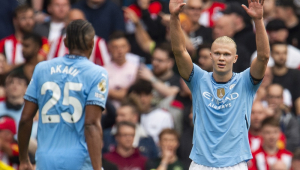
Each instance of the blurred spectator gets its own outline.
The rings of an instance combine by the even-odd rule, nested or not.
[[[145,29],[154,41],[159,43],[164,41],[165,39],[166,29],[164,25],[162,25],[162,19],[159,15],[162,11],[162,6],[160,2],[159,1],[143,0],[136,0],[136,2],[128,7],[129,9],[133,10],[140,19],[143,24]],[[127,20],[126,23],[126,28],[128,33],[134,33],[135,29],[133,24],[131,20]]]
[[[139,109],[142,114],[140,120],[141,124],[147,133],[148,134],[153,138],[156,144],[158,144],[159,139],[159,135],[162,130],[166,128],[173,128],[174,126],[173,120],[171,114],[168,112],[164,110],[159,108],[155,109],[151,107],[151,102],[153,97],[152,92],[153,88],[151,82],[143,80],[138,80],[130,87],[129,91],[129,95],[132,94],[137,96],[137,100],[136,101],[138,105]]]
[[[213,67],[212,60],[210,54],[211,44],[202,44],[204,45],[200,45],[197,50],[196,55],[196,59],[195,63],[202,69],[208,72],[212,72],[213,71]]]
[[[230,37],[234,39],[234,35],[235,23],[231,16],[227,15],[224,15],[215,21],[215,25],[213,29],[213,38],[216,39],[222,36],[226,36]],[[233,71],[236,72],[241,72],[250,67],[250,63],[251,53],[250,54],[244,44],[240,43],[237,43],[237,52],[238,58],[236,63],[234,63],[233,67]],[[230,15],[234,15],[236,14],[232,14]]]
[[[47,9],[51,16],[51,20],[50,21],[35,25],[34,32],[44,37],[47,37],[49,42],[51,43],[62,35],[62,31],[65,26],[65,21],[67,17],[68,13],[70,9],[70,1],[68,0],[50,0],[50,2],[48,5]]]
[[[14,33],[14,29],[13,25],[12,20],[13,13],[15,9],[18,5],[18,1],[16,0],[1,0],[0,3],[0,31],[0,39],[2,39]]]
[[[132,144],[133,145],[135,133],[135,125],[131,123],[127,122],[121,122],[117,124],[116,131],[116,139],[117,143],[116,150],[110,153],[104,154],[104,158],[109,161],[117,165],[119,170],[137,170],[135,169],[145,170],[145,164],[147,159],[141,155],[138,149],[133,148]]]
[[[136,147],[142,155],[150,159],[157,158],[158,154],[158,152],[155,144],[153,139],[149,136],[148,135],[143,127],[138,123],[139,119],[139,114],[137,108],[133,105],[129,103],[127,104],[125,103],[117,109],[117,113],[116,122],[117,124],[124,121],[129,122],[135,125],[135,133],[134,140],[132,145],[135,149]],[[107,129],[103,131],[103,138],[104,142],[103,153],[111,152],[115,149],[117,144],[115,139],[116,131],[116,126],[112,126],[114,127]]]
[[[249,170],[270,170],[270,167],[280,160],[284,162],[287,166],[289,170],[291,167],[292,155],[293,154],[288,151],[284,149],[279,149],[276,145],[280,135],[280,125],[278,121],[278,119],[274,118],[270,117],[272,118],[266,118],[262,123],[262,133],[263,143],[261,148],[255,152],[253,154],[253,158],[249,164],[250,164]]]
[[[217,17],[220,17],[221,13],[220,11],[224,10],[226,6],[224,3],[218,2],[211,0],[203,0],[203,7],[199,21],[200,24],[206,27],[213,27],[214,25],[215,20],[219,18]]]
[[[19,161],[18,163],[19,149],[17,143],[14,139],[14,135],[16,134],[16,124],[14,120],[10,117],[6,116],[0,118],[0,160],[6,164],[12,166],[16,169],[18,168],[18,167]]]
[[[118,170],[118,167],[114,164],[108,161],[103,158],[102,159],[102,165],[103,169],[107,170],[105,169],[110,170]]]
[[[264,112],[265,112],[263,105],[258,101],[254,101],[252,106],[251,115],[251,123],[248,134],[249,142],[251,150],[252,153],[258,150],[261,146],[262,139],[261,136],[261,124],[262,122],[265,118],[266,117]]]
[[[34,25],[34,18],[33,20],[34,13],[33,9],[26,5],[21,5],[23,6],[18,6],[15,11],[13,17],[13,21],[15,29],[15,33],[5,38],[0,41],[0,53],[2,53],[6,56],[7,64],[12,66],[15,65],[21,64],[25,62],[25,60],[22,55],[22,50],[21,39],[22,41],[24,35],[32,32]],[[39,61],[44,60],[49,50],[47,39],[44,38],[42,39],[43,45],[39,52]]]
[[[282,161],[277,161],[271,166],[270,170],[290,170],[286,167],[288,166]]]
[[[297,115],[300,115],[300,93],[299,89],[300,85],[300,79],[299,79],[295,77],[300,77],[300,71],[295,69],[291,69],[286,66],[287,57],[288,49],[287,45],[284,43],[276,43],[271,45],[271,54],[274,60],[275,65],[272,67],[272,71],[274,76],[273,81],[273,83],[277,83],[281,85],[285,88],[289,90],[292,95],[293,107],[292,111]]]
[[[189,126],[185,129],[180,137],[180,145],[178,149],[178,154],[179,160],[181,160],[184,166],[184,170],[190,169],[189,168],[190,166],[192,161],[189,157],[191,151],[193,146],[193,133],[194,129],[193,118],[193,114],[192,109],[191,107],[190,113],[188,118],[189,120]]]
[[[202,44],[205,43],[212,43],[212,32],[211,28],[208,28],[204,26],[199,24],[199,20],[201,15],[201,11],[203,6],[203,4],[202,0],[188,0],[187,3],[184,8],[184,12],[186,13],[192,24],[190,33],[189,34],[190,39],[195,48],[197,48],[197,46]]]
[[[0,102],[4,100],[5,98],[5,90],[4,86],[5,82],[5,78],[6,74],[5,76],[6,59],[4,55],[2,54],[0,54]]]
[[[285,22],[286,27],[287,26],[289,34],[287,39],[287,43],[299,48],[300,48],[300,32],[299,34],[300,27],[300,23],[298,17],[296,13],[296,7],[293,1],[294,0],[279,0],[279,2],[276,11],[277,17]]]
[[[251,55],[255,50],[256,52],[256,46],[255,35],[253,31],[253,27],[251,22],[251,18],[242,7],[239,3],[235,2],[227,5],[226,9],[222,12],[226,15],[229,15],[233,23],[234,29],[234,34],[233,38],[237,45],[243,45],[247,50]]]
[[[182,131],[190,126],[190,123],[189,116],[192,105],[192,95],[190,90],[182,78],[180,80],[180,89],[178,93],[176,95],[172,96],[166,98],[160,102],[158,107],[168,111],[172,116],[174,121],[174,128],[180,136],[182,133]]]
[[[28,80],[29,81],[31,80],[35,66],[39,63],[39,61],[38,57],[39,51],[42,46],[42,39],[39,35],[32,33],[27,33],[29,34],[25,34],[22,41],[22,53],[26,63],[22,64],[11,71],[18,73],[17,74],[21,75],[23,74]]]
[[[89,60],[101,66],[103,66],[109,63],[110,61],[110,56],[109,56],[105,40],[102,38],[95,35],[94,38],[94,47],[90,57]],[[47,57],[48,60],[58,57],[64,56],[65,54],[69,53],[68,48],[66,48],[64,42],[63,43],[65,36],[66,38],[65,32],[64,34],[59,37],[60,38],[55,39],[51,45],[51,47],[49,53]],[[72,9],[68,14],[66,21],[66,26],[71,22],[79,19],[86,20],[84,14],[81,10],[77,9]]]
[[[1,102],[0,103],[0,116],[8,115],[9,116],[13,118],[17,125],[18,126],[21,116],[23,108],[24,102],[23,96],[24,96],[29,82],[27,78],[22,74],[18,74],[15,72],[11,72],[7,77],[5,83],[6,100]]]
[[[122,11],[118,6],[111,1],[109,0],[83,0],[76,3],[73,7],[73,8],[77,8],[83,11],[87,19],[93,26],[95,30],[97,36],[104,38],[107,42],[110,34],[115,31],[125,31],[125,26]]]
[[[160,133],[159,138],[159,144],[161,151],[161,158],[154,159],[150,160],[147,161],[146,166],[146,170],[150,170],[154,169],[159,170],[183,170],[183,166],[181,162],[178,159],[176,155],[176,151],[179,145],[179,137],[175,130],[171,129],[165,129]]]
[[[171,47],[169,43],[163,43],[158,46],[156,46],[153,52],[152,59],[152,64],[153,68],[152,72],[147,68],[145,66],[141,66],[139,69],[138,77],[142,79],[151,82],[154,89],[153,94],[154,98],[153,99],[153,104],[158,104],[163,98],[176,95],[178,93],[180,86],[180,82],[179,84],[180,77],[176,74],[174,73],[172,69],[174,65],[174,58],[173,53]]]
[[[276,1],[278,0],[266,0],[264,1],[263,10],[264,14],[263,17],[265,25],[267,25],[267,23],[271,20],[276,18]]]
[[[104,130],[108,128],[110,128],[115,124],[116,114],[116,110],[111,101],[109,100],[107,100],[106,104],[105,109],[102,114],[101,121],[101,125],[103,129]]]
[[[292,162],[292,170],[300,170],[300,148],[298,148],[294,151],[293,155]]]
[[[284,105],[283,100],[283,88],[281,85],[277,84],[271,84],[267,89],[267,97],[268,107],[272,109],[274,113],[274,117],[281,121],[280,122],[281,131],[285,134],[286,138],[286,149],[292,152],[293,151],[299,146],[300,139],[299,126],[297,119],[295,119],[294,115],[287,110]]]
[[[288,35],[288,30],[283,21],[279,19],[274,19],[269,22],[266,27],[268,35],[269,35],[269,40],[271,45],[274,43],[278,43],[278,42],[282,43],[286,43],[286,42]],[[288,68],[292,68],[297,69],[300,65],[300,55],[300,50],[295,47],[291,45],[288,45],[287,52],[287,58],[286,65]],[[270,67],[274,65],[274,61],[272,57],[270,57],[268,64]],[[257,56],[257,52],[254,52],[251,57],[251,61],[252,60]]]
[[[108,73],[109,81],[109,91],[108,98],[112,100],[113,103],[116,108],[120,106],[120,103],[124,98],[127,93],[128,88],[134,83],[138,70],[138,65],[135,64],[129,61],[126,57],[128,54],[130,50],[130,45],[127,39],[123,33],[121,32],[115,32],[110,36],[109,40],[108,47],[112,59],[111,63],[107,64],[105,67]]]

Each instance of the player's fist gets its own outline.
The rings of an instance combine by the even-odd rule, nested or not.
[[[170,0],[169,5],[169,10],[172,15],[178,15],[183,7],[186,3],[184,3],[184,0]]]
[[[33,170],[33,167],[30,162],[22,163],[21,161],[19,168],[19,170]]]

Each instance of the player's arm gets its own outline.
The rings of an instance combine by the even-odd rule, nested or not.
[[[19,158],[21,166],[19,167],[24,167],[31,166],[30,161],[28,155],[28,149],[29,141],[31,133],[32,126],[34,117],[37,112],[38,108],[38,105],[35,103],[25,100],[25,104],[24,107],[19,124],[18,136],[19,154]]]
[[[92,164],[94,170],[101,170],[102,164],[102,154],[101,156],[102,145],[103,137],[102,139],[103,134],[101,125],[100,125],[102,113],[102,109],[100,106],[94,105],[87,105],[86,107],[86,111],[84,127],[84,132],[88,148],[88,150]]]
[[[247,8],[244,4],[243,7],[251,18],[253,19],[255,25],[256,33],[257,56],[257,58],[253,60],[250,69],[251,76],[254,78],[254,83],[258,83],[264,76],[265,71],[266,69],[270,54],[270,50],[268,37],[266,31],[263,20],[263,8],[264,0],[260,0],[262,1],[260,3],[259,0],[248,0],[249,7]]]
[[[188,80],[193,69],[193,64],[191,58],[186,49],[185,39],[183,31],[181,28],[181,26],[179,18],[179,14],[184,5],[183,0],[170,0],[169,6],[170,14],[171,12],[170,27],[170,34],[173,53],[174,53],[176,62],[180,75],[186,80]]]

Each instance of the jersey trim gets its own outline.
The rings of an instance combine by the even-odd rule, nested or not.
[[[90,100],[86,102],[86,105],[97,105],[103,108],[104,108],[104,103],[99,101],[94,100]]]
[[[24,95],[24,99],[28,101],[32,102],[36,104],[38,103],[37,99],[34,98],[28,95]]]
[[[186,81],[189,82],[190,82],[194,75],[194,66],[193,64],[193,68],[188,80]]]
[[[260,84],[261,80],[262,81],[264,77],[261,79],[257,79],[252,76],[250,72],[249,71],[251,83],[254,85]],[[254,83],[254,81],[257,81],[257,83]]]

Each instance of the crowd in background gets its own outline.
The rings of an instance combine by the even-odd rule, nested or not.
[[[18,169],[18,149],[16,136],[24,102],[23,96],[30,81],[35,67],[39,62],[63,56],[69,52],[64,45],[65,29],[69,22],[79,19],[88,20],[95,28],[94,48],[89,60],[104,67],[108,71],[109,79],[108,100],[101,121],[103,132],[103,166],[105,170],[188,170],[191,161],[189,157],[193,142],[193,121],[191,92],[178,72],[170,44],[168,0],[28,0],[0,0],[0,147],[0,169]],[[251,124],[249,128],[249,143],[254,158],[247,163],[250,170],[300,170],[300,24],[300,0],[264,0],[264,20],[269,38],[271,50],[271,57],[262,83],[256,94],[252,109],[251,120],[244,120],[247,127]],[[211,72],[213,68],[210,52],[211,43],[218,37],[227,36],[233,39],[237,45],[238,60],[233,67],[234,72],[239,73],[249,67],[256,54],[255,30],[251,19],[242,8],[240,4],[248,4],[247,0],[188,0],[180,16],[180,22],[185,34],[186,47],[194,62],[204,70]],[[31,162],[35,163],[34,155],[37,147],[38,123],[38,113],[34,119],[29,147]]]

